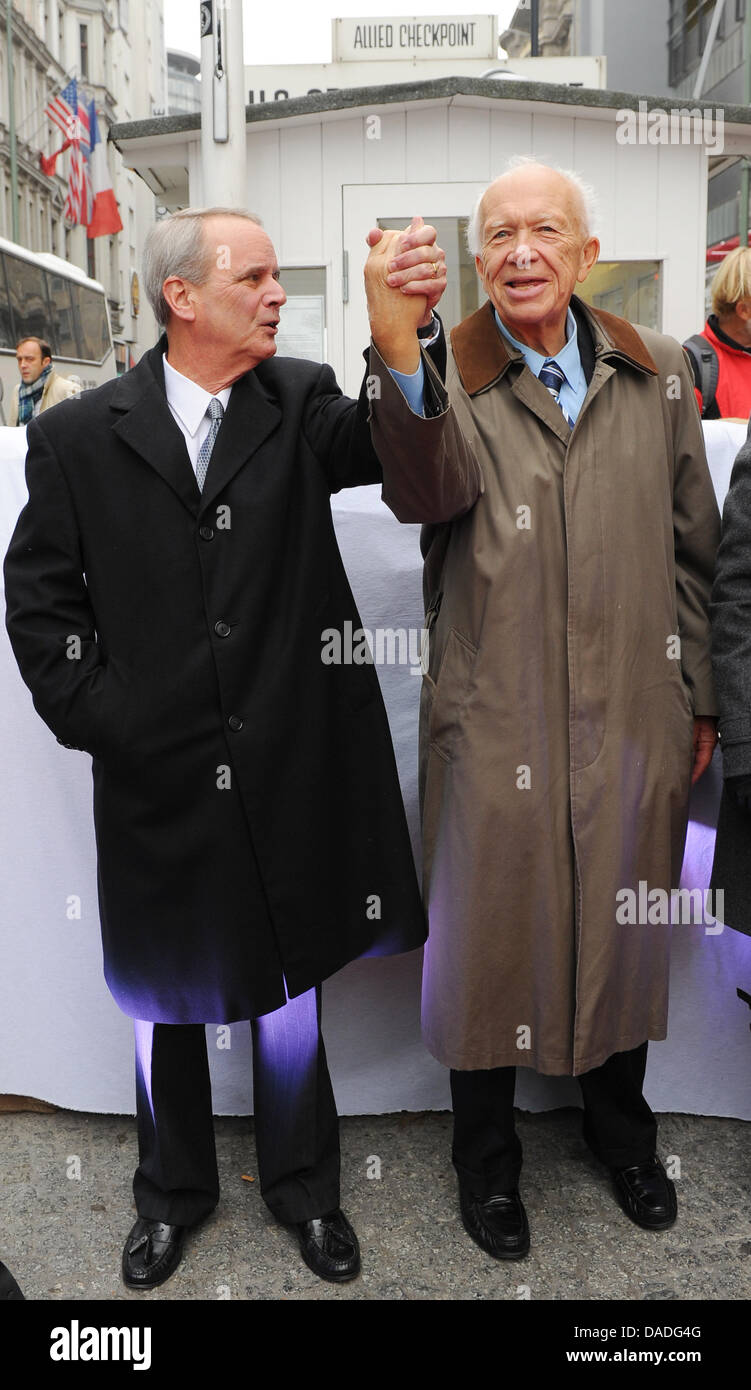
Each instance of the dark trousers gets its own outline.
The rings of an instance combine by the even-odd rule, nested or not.
[[[513,1106],[516,1075],[514,1066],[488,1070],[450,1071],[454,1116],[453,1161],[461,1181],[481,1198],[517,1187],[522,1164],[522,1148],[515,1131]],[[597,1158],[608,1166],[622,1168],[646,1161],[656,1150],[657,1123],[642,1093],[647,1056],[647,1042],[635,1049],[612,1055],[603,1065],[578,1077],[584,1103],[583,1135]]]
[[[339,1142],[337,1113],[320,1028],[321,988],[289,1001],[283,1008],[252,1022],[255,1131],[260,1190],[271,1211],[280,1221],[293,1222],[319,1217],[339,1206]],[[219,1194],[205,1025],[153,1024],[136,1020],[136,1085],[139,1156],[133,1187],[138,1215],[171,1224],[192,1225],[215,1208]]]

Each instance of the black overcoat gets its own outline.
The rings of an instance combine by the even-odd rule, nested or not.
[[[751,440],[749,436],[736,458],[723,510],[722,530],[710,610],[712,626],[712,664],[720,712],[719,728],[725,778],[751,774]],[[724,895],[723,920],[727,925],[751,936],[751,817],[724,786],[720,808],[711,884],[713,891],[721,890]]]
[[[293,997],[363,954],[389,954],[420,946],[426,932],[387,721],[374,666],[322,663],[322,630],[361,625],[335,539],[329,494],[342,487],[382,481],[381,468],[370,441],[366,391],[357,403],[342,396],[330,368],[295,359],[269,359],[235,383],[201,495],[180,433],[164,393],[164,339],[126,375],[38,417],[28,428],[28,503],[20,517],[6,559],[7,626],[17,660],[37,710],[60,741],[91,753],[105,976],[119,1007],[136,1018],[175,1023],[233,1021],[269,1012]]]

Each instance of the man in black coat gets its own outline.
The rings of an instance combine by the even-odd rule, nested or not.
[[[723,762],[724,787],[719,813],[711,886],[714,894],[723,893],[722,909],[715,900],[715,912],[725,924],[751,937],[751,424],[747,439],[736,457],[723,510],[721,543],[719,547],[711,605],[713,675],[720,709],[719,731]],[[751,1005],[751,973],[737,991],[740,998]]]
[[[139,1165],[133,1182],[138,1215],[122,1255],[125,1283],[146,1289],[164,1281],[178,1265],[185,1231],[214,1208],[218,1192],[204,1024],[252,1021],[257,1153],[262,1194],[278,1219],[296,1228],[305,1261],[323,1278],[342,1281],[359,1270],[357,1238],[339,1207],[338,1123],[320,1030],[320,982],[354,958],[411,950],[425,939],[424,920],[383,703],[374,667],[322,663],[322,631],[360,622],[334,537],[329,493],[384,478],[370,439],[368,387],[355,402],[342,397],[330,368],[295,359],[274,360],[276,331],[285,297],[272,244],[255,218],[216,210],[178,213],[152,229],[144,257],[148,297],[167,336],[127,375],[48,413],[28,427],[28,497],[6,559],[7,624],[16,657],[38,712],[62,744],[91,753],[105,975],[112,995],[136,1023]],[[415,332],[446,282],[434,230],[415,223],[400,244],[395,289],[381,285],[381,304],[394,297],[379,343],[390,366],[414,371]],[[422,439],[450,419],[439,397],[427,400]]]

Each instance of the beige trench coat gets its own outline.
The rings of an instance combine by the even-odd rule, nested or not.
[[[618,891],[677,887],[683,853],[692,762],[693,715],[715,715],[707,612],[720,524],[690,374],[677,341],[572,301],[591,326],[595,353],[592,379],[573,433],[550,395],[498,332],[489,303],[454,330],[447,383],[452,408],[481,468],[485,489],[462,517],[422,530],[431,657],[421,704],[420,753],[425,897],[430,919],[423,978],[423,1026],[426,1045],[441,1062],[459,1070],[524,1064],[547,1074],[578,1074],[599,1066],[611,1055],[666,1036],[670,927],[617,923]],[[413,415],[401,431],[425,496],[434,473],[429,450],[420,458],[421,425]],[[384,498],[402,520],[415,520],[415,498],[384,488]],[[441,497],[424,498],[422,521],[441,519]]]
[[[76,383],[67,378],[60,375],[53,369],[45,384],[41,399],[39,411],[40,414],[62,401],[80,393],[82,388]],[[19,385],[15,384],[13,388],[9,413],[9,426],[18,426]]]

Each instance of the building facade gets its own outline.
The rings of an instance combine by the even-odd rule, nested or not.
[[[629,0],[629,4],[617,4],[612,0],[540,0],[540,50],[542,54],[604,55],[607,65],[607,86],[611,90],[655,96],[666,96],[692,104],[700,64],[708,41],[716,0]],[[720,106],[744,103],[743,33],[747,0],[725,0],[700,95],[702,99]],[[737,159],[712,159],[709,168],[707,241],[709,248],[722,248],[738,236],[741,167]],[[530,47],[530,12],[528,3],[519,5],[501,41],[509,54],[527,55]]]
[[[193,55],[177,50],[167,50],[167,114],[189,113],[199,111],[201,104],[200,69],[200,60]]]
[[[40,155],[50,155],[63,144],[61,133],[44,114],[49,98],[75,76],[83,95],[96,100],[101,136],[106,141],[114,121],[150,116],[166,109],[166,59],[162,0],[140,0],[137,5],[125,0],[16,0],[12,7],[12,82],[18,173],[17,241],[32,251],[49,251],[76,265],[105,286],[119,366],[124,367],[154,341],[155,327],[150,311],[138,294],[137,272],[143,240],[155,216],[154,200],[141,181],[125,168],[111,144],[107,147],[108,165],[123,224],[122,234],[88,240],[85,227],[66,228],[63,213],[67,194],[68,154],[59,157],[55,174],[48,177],[40,168]],[[4,4],[0,10],[0,236],[15,239],[11,200],[8,40]]]
[[[538,18],[539,57],[568,56],[574,52],[571,43],[571,33],[576,0],[540,0]],[[518,5],[507,30],[500,37],[501,44],[510,57],[524,58],[531,56],[530,5],[528,0]]]

